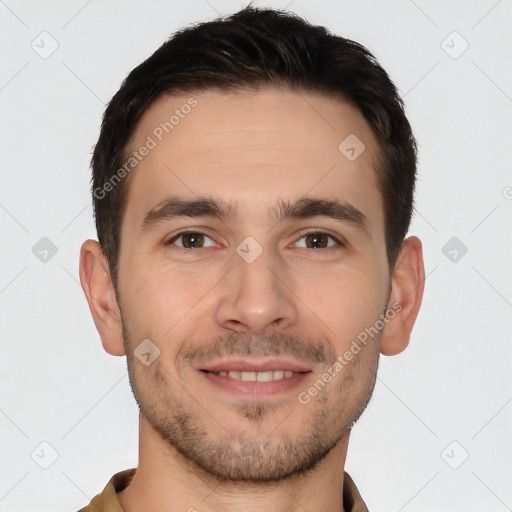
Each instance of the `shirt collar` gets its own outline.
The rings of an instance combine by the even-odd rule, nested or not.
[[[93,498],[90,504],[86,507],[81,509],[79,512],[123,512],[116,493],[121,491],[127,487],[136,473],[136,467],[114,474],[102,492]],[[367,507],[360,494],[352,478],[345,471],[344,475],[343,496],[343,500],[345,512],[368,512]]]

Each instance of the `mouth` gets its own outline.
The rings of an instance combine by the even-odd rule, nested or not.
[[[284,379],[292,378],[294,374],[303,372],[295,372],[288,370],[258,371],[260,372],[252,371],[229,371],[221,370],[223,371],[209,372],[215,375],[226,377],[226,376],[232,379],[239,380],[246,382],[263,382],[276,381]]]
[[[222,362],[199,369],[200,373],[212,384],[218,389],[246,397],[256,396],[260,398],[265,395],[269,396],[288,392],[299,386],[308,375],[312,373],[311,369],[290,361],[285,361],[268,358],[264,360],[245,360],[241,359]]]

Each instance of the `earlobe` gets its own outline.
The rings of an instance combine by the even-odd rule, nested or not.
[[[87,240],[82,244],[80,255],[80,280],[92,315],[97,329],[100,335],[104,349],[110,354],[120,356],[125,354],[122,335],[122,325],[120,312],[111,278],[107,261],[98,242],[91,240]]]
[[[404,241],[392,274],[390,298],[387,307],[389,311],[395,310],[396,314],[386,324],[384,328],[381,343],[381,354],[386,355],[395,355],[403,351],[408,345],[412,329],[416,320],[421,305],[424,289],[425,275],[421,241],[416,237],[410,237]]]

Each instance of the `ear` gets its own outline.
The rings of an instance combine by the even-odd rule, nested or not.
[[[98,242],[91,240],[87,240],[82,244],[80,255],[80,280],[93,318],[104,348],[109,354],[118,356],[125,355],[123,342],[121,316],[110,274],[108,263]]]
[[[392,274],[390,295],[387,307],[389,312],[393,310],[397,313],[386,324],[383,330],[381,345],[381,354],[386,355],[395,355],[403,351],[408,345],[411,332],[421,305],[424,290],[425,274],[421,241],[416,237],[411,237],[404,240]]]

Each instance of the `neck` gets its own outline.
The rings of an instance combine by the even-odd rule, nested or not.
[[[129,486],[118,494],[119,501],[124,512],[133,512],[137,510],[153,510],[166,511],[175,510],[209,512],[219,511],[228,512],[243,510],[250,512],[263,510],[267,512],[324,511],[343,511],[343,486],[344,467],[350,430],[344,436],[322,461],[311,471],[306,474],[271,483],[221,482],[202,472],[159,437],[141,413],[140,420],[139,463],[136,473]]]

